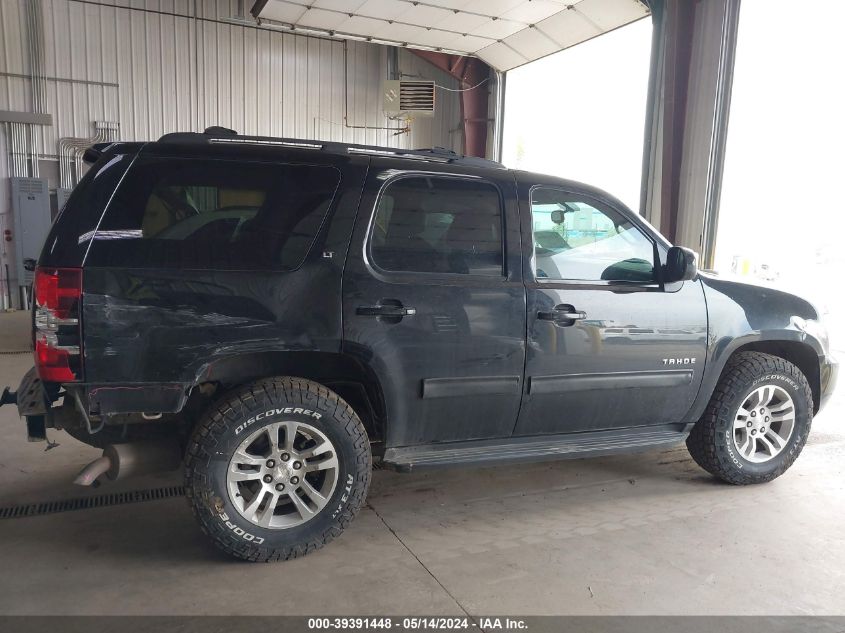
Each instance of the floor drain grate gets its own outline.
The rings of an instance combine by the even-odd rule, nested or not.
[[[184,486],[170,486],[159,488],[106,494],[94,496],[22,505],[0,508],[0,520],[5,519],[23,518],[55,513],[119,505],[160,500],[184,495]]]

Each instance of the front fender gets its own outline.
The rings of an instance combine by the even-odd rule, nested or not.
[[[694,422],[703,414],[722,373],[732,355],[744,349],[765,351],[782,349],[785,356],[797,355],[800,359],[797,363],[813,385],[813,390],[818,398],[821,368],[829,357],[827,337],[819,321],[818,311],[807,301],[797,296],[770,288],[732,281],[701,274],[708,313],[708,335],[706,368],[699,393],[688,415],[688,422]]]

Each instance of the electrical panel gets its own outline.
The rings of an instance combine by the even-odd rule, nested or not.
[[[24,268],[24,259],[38,259],[52,222],[51,218],[50,199],[47,179],[14,177],[9,179],[11,184],[11,202],[14,219],[14,242],[16,246],[17,274],[18,284],[22,286],[31,284],[34,274]]]
[[[65,188],[59,187],[56,189],[57,203],[57,211],[61,211],[70,196],[71,192],[73,191],[72,188]]]

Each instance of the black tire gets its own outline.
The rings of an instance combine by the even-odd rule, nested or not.
[[[338,395],[320,384],[302,378],[276,377],[261,380],[224,395],[203,415],[192,434],[186,454],[185,481],[186,493],[194,514],[202,529],[220,549],[236,557],[255,562],[266,562],[300,557],[321,547],[340,535],[364,504],[371,477],[372,461],[369,441],[362,423],[351,407]],[[231,457],[246,436],[245,427],[251,433],[282,420],[292,420],[313,426],[331,441],[338,458],[337,483],[327,503],[314,517],[299,525],[287,528],[263,528],[245,518],[233,504],[227,486],[227,474]],[[277,413],[250,423],[256,415],[270,410]],[[297,410],[302,413],[278,412],[284,408]]]
[[[763,483],[773,480],[785,472],[797,458],[806,442],[810,430],[813,412],[813,398],[811,389],[805,376],[795,365],[780,357],[758,352],[741,352],[730,358],[704,414],[694,427],[686,442],[691,456],[705,470],[728,483],[739,485]],[[757,463],[746,460],[733,443],[733,423],[738,410],[752,390],[765,385],[775,385],[784,389],[792,399],[795,410],[794,428],[785,448],[767,462]]]

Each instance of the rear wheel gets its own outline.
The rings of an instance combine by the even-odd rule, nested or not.
[[[696,424],[687,440],[687,445],[694,460],[704,469],[727,482],[738,485],[768,482],[785,472],[801,452],[810,430],[813,408],[812,393],[805,376],[796,366],[782,358],[758,352],[742,352],[731,358],[718,384],[705,413]]]
[[[186,465],[186,490],[197,521],[218,547],[235,556],[252,561],[282,560],[301,556],[324,545],[342,532],[363,504],[369,484],[372,464],[368,439],[360,419],[346,402],[322,385],[303,379],[285,377],[262,380],[226,395],[210,409],[198,424],[189,443]]]

